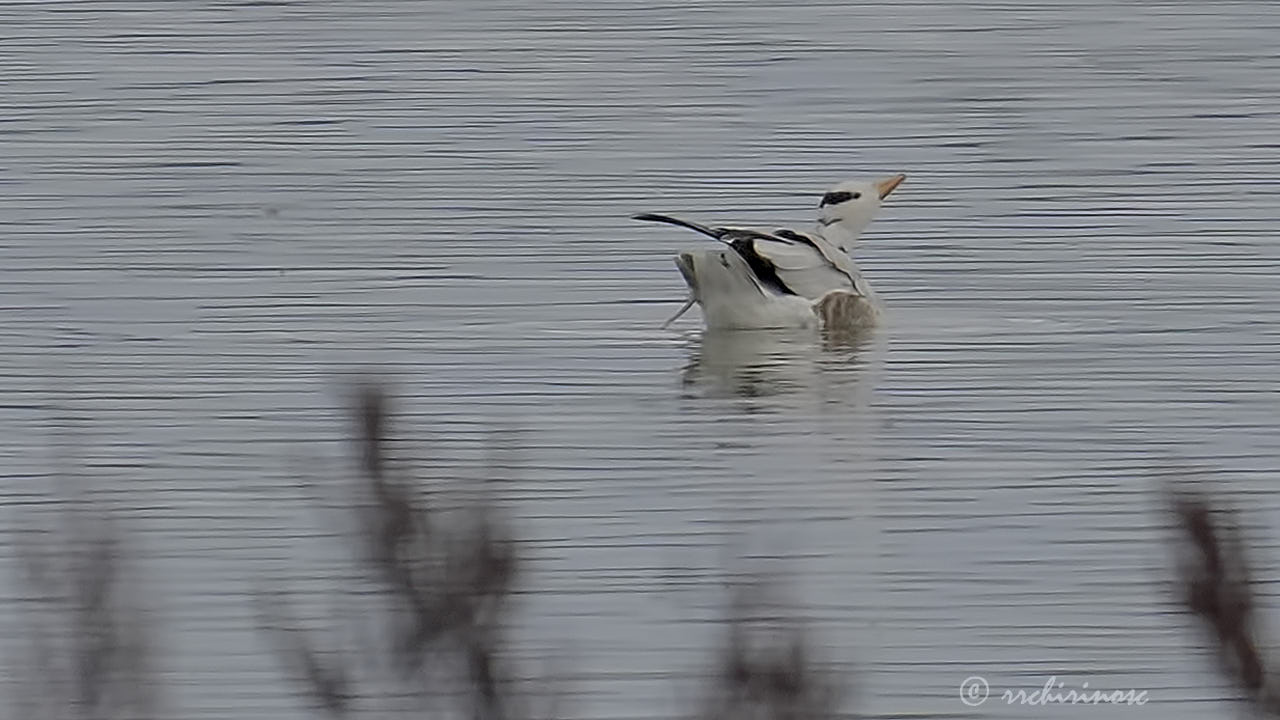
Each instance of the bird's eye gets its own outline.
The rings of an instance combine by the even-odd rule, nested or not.
[[[847,191],[833,191],[825,194],[821,200],[820,207],[833,204],[838,204],[858,197],[860,194],[854,194]]]
[[[720,253],[720,261],[723,267],[729,268],[730,266],[724,253]]]

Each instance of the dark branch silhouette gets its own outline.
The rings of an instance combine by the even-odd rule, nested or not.
[[[353,716],[360,667],[391,668],[402,688],[398,695],[417,697],[433,707],[460,695],[453,714],[483,720],[521,720],[528,717],[532,702],[517,689],[509,663],[504,629],[518,564],[515,545],[499,516],[495,503],[486,495],[466,501],[460,509],[430,507],[423,484],[402,471],[390,452],[388,402],[381,390],[371,386],[359,389],[355,401],[356,443],[360,472],[354,487],[360,499],[352,506],[363,568],[384,604],[375,611],[388,643],[371,657],[350,657],[338,652],[320,653],[314,640],[289,619],[279,594],[259,593],[260,618],[275,640],[275,651],[315,705],[337,719]]]
[[[346,615],[378,629],[352,644],[340,623],[316,629],[300,621],[288,592],[277,584],[252,593],[260,629],[284,671],[318,714],[337,720],[359,717],[464,717],[474,720],[548,720],[559,716],[560,691],[551,690],[557,678],[526,679],[535,674],[515,665],[507,633],[516,581],[521,567],[519,547],[489,485],[458,499],[429,486],[392,453],[389,403],[379,388],[367,387],[358,391],[353,407],[357,469],[349,485],[355,501],[343,505],[356,532],[353,557],[363,579],[357,588],[335,584],[331,604],[353,598],[362,605]],[[18,606],[22,652],[10,659],[10,676],[16,681],[12,716],[26,720],[173,720],[175,713],[162,711],[161,689],[154,671],[155,617],[143,607],[126,534],[117,518],[86,492],[64,496],[16,519],[27,530],[15,533],[20,585],[28,591]],[[838,686],[814,661],[802,627],[766,604],[764,582],[736,588],[725,620],[723,645],[717,649],[698,720],[814,720],[838,717]]]
[[[815,662],[803,629],[783,612],[768,612],[767,585],[761,581],[736,587],[726,624],[726,635],[713,669],[715,673],[698,720],[814,720],[839,717],[838,708],[843,690],[829,672]]]
[[[1179,570],[1182,601],[1191,613],[1199,617],[1210,632],[1217,649],[1222,672],[1243,691],[1245,697],[1268,715],[1280,717],[1280,698],[1273,678],[1269,675],[1257,641],[1258,633],[1251,573],[1234,511],[1213,508],[1205,496],[1193,490],[1170,490],[1172,512],[1186,542]]]
[[[159,685],[154,673],[154,614],[144,607],[124,532],[110,512],[86,493],[72,497],[55,496],[45,507],[19,518],[17,524],[26,527],[15,542],[21,585],[29,591],[17,607],[18,629],[25,651],[10,661],[10,677],[17,681],[14,699],[15,716],[31,720],[82,718],[86,720],[143,720],[162,717]]]

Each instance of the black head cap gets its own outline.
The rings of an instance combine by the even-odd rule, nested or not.
[[[824,195],[820,203],[820,207],[824,207],[830,205],[842,203],[851,200],[856,199],[860,197],[860,193],[845,191],[841,190],[828,192]]]

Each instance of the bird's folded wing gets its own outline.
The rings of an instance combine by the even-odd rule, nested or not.
[[[874,300],[874,296],[869,285],[862,276],[860,270],[849,256],[820,234],[806,235],[831,265],[847,276],[855,292],[870,300]]]
[[[784,238],[752,228],[723,226],[715,229],[721,233],[720,239],[730,244],[736,240],[748,240],[754,243],[767,243],[785,246],[797,245],[795,241]]]
[[[813,299],[833,290],[851,291],[867,297],[871,296],[870,288],[851,259],[824,239],[792,231],[777,231],[775,236],[777,240],[756,240],[753,244],[756,251],[771,262],[775,268],[779,279],[799,295]]]
[[[752,245],[756,252],[768,259],[780,270],[806,270],[823,267],[832,267],[823,255],[813,246],[769,240],[755,240]]]

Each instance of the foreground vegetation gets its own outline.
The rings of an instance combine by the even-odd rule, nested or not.
[[[353,554],[365,584],[360,617],[374,621],[373,641],[350,644],[346,627],[307,632],[292,614],[290,589],[262,581],[254,598],[258,629],[299,698],[318,715],[343,720],[366,717],[454,717],[478,720],[531,720],[571,715],[552,677],[530,681],[534,669],[518,667],[508,635],[513,594],[522,571],[521,547],[491,487],[446,497],[392,453],[389,400],[377,387],[363,387],[353,396],[353,445],[359,468],[350,481]],[[169,704],[156,668],[156,628],[148,623],[150,608],[133,564],[128,535],[111,513],[73,485],[58,489],[53,512],[18,519],[14,534],[19,585],[25,590],[18,608],[17,641],[7,644],[6,666],[11,680],[10,717],[34,720],[171,720],[178,715]],[[728,598],[720,645],[708,651],[709,674],[701,702],[687,714],[707,720],[796,720],[841,717],[847,694],[841,678],[815,660],[802,627],[766,601],[770,587],[765,579],[735,587]],[[1205,628],[1222,672],[1259,714],[1280,718],[1280,692],[1261,647],[1252,574],[1235,512],[1216,508],[1204,492],[1177,486],[1166,492],[1179,560],[1179,602]],[[350,589],[333,588],[334,598],[317,598],[326,605]]]
[[[359,470],[350,481],[354,555],[369,592],[362,592],[361,616],[376,625],[367,642],[343,643],[352,635],[340,626],[310,633],[293,617],[290,589],[261,581],[254,600],[259,629],[301,701],[321,716],[340,719],[371,717],[452,717],[479,720],[548,720],[570,710],[550,677],[532,683],[533,669],[517,667],[508,634],[514,591],[522,569],[520,547],[491,487],[446,498],[394,455],[388,397],[377,387],[363,387],[352,399],[353,443]],[[12,717],[33,720],[174,720],[155,666],[154,632],[121,524],[88,495],[72,489],[56,499],[52,520],[18,535],[20,579],[26,595],[19,609],[21,641],[6,662],[13,678]],[[833,673],[816,662],[801,626],[765,604],[767,581],[735,587],[727,604],[721,645],[707,653],[713,669],[701,700],[688,714],[705,720],[839,718],[843,692]],[[337,604],[345,589],[333,588],[334,598],[307,598]]]

